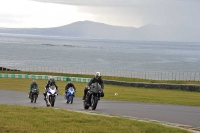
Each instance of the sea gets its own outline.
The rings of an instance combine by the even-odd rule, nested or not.
[[[141,41],[119,40],[109,40],[99,39],[83,38],[79,38],[52,36],[28,35],[10,34],[0,33],[0,67],[13,67],[17,68],[26,67],[47,67],[70,68],[90,69],[97,70],[113,70],[120,71],[143,72],[200,72],[200,42],[191,42],[151,41]]]

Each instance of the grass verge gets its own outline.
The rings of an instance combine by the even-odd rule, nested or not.
[[[93,132],[100,133],[157,133],[191,133],[188,131],[177,128],[170,127],[154,123],[146,122],[141,122],[133,120],[129,120],[124,118],[108,117],[96,115],[90,115],[76,112],[68,111],[61,109],[48,108],[36,107],[29,107],[13,105],[0,105],[0,116],[1,120],[0,125],[0,133],[35,133],[39,132],[39,133],[43,132],[54,133],[95,133]]]

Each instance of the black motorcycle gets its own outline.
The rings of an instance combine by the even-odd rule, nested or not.
[[[102,90],[101,85],[97,82],[96,82],[94,83],[90,86],[89,85],[89,89],[87,93],[88,93],[86,96],[85,100],[83,102],[84,109],[89,109],[90,106],[92,109],[93,110],[95,110],[97,106],[99,99],[101,95]]]
[[[33,103],[34,102],[35,104],[38,97],[39,92],[38,89],[35,88],[31,90],[30,99],[31,99],[31,103]]]

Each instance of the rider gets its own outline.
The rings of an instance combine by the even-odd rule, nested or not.
[[[29,99],[32,93],[32,89],[36,89],[34,88],[38,89],[39,92],[38,85],[36,82],[36,80],[33,80],[30,86],[30,89],[28,90],[30,90],[28,94],[29,94]]]
[[[95,76],[92,78],[88,84],[89,85],[85,87],[84,91],[83,100],[85,100],[86,95],[88,91],[90,88],[89,86],[93,83],[98,82],[101,86],[102,90],[101,95],[101,97],[104,97],[104,92],[103,91],[104,87],[104,83],[102,79],[102,76],[100,72],[96,72]]]
[[[44,98],[44,100],[46,100],[46,96],[48,88],[53,85],[55,85],[57,91],[58,91],[58,87],[55,82],[54,77],[50,76],[50,77],[46,84],[44,94],[43,92]]]
[[[76,89],[74,85],[71,81],[71,79],[66,86],[65,88],[65,92],[71,87],[73,87],[76,92]]]

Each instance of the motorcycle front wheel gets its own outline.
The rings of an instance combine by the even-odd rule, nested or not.
[[[71,105],[73,102],[73,96],[70,96],[69,98],[70,100]]]
[[[93,96],[92,94],[91,101],[92,110],[95,110],[97,106],[98,102],[98,97],[97,96]]]
[[[51,96],[50,100],[51,98],[50,103],[53,108],[54,107],[55,99],[55,97]]]
[[[33,95],[33,100],[35,104],[36,102],[38,95]]]

